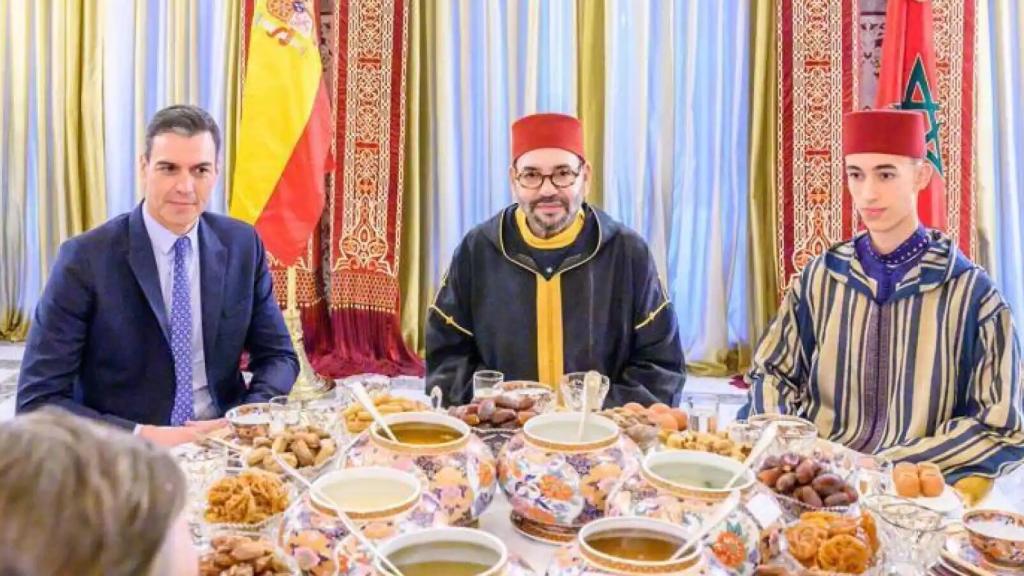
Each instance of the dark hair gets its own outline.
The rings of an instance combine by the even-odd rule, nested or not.
[[[209,113],[199,107],[191,105],[174,105],[163,108],[155,114],[150,121],[146,129],[145,150],[144,156],[148,159],[151,152],[153,139],[160,134],[171,132],[186,136],[191,136],[204,132],[210,133],[215,145],[215,154],[219,156],[221,141],[220,130],[216,122]]]

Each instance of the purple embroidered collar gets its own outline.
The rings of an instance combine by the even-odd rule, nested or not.
[[[887,267],[896,267],[917,258],[926,250],[930,242],[927,232],[924,227],[920,227],[905,241],[898,247],[890,253],[883,255],[878,254],[873,247],[869,238],[866,246],[868,251],[873,258]]]

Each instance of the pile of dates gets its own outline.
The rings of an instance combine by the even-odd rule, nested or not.
[[[513,429],[520,428],[531,418],[537,414],[534,408],[536,400],[530,396],[511,393],[504,393],[492,398],[475,398],[470,404],[450,407],[448,411],[449,415],[460,419],[472,427],[482,429]]]
[[[803,456],[793,453],[786,453],[780,456],[770,456],[765,459],[757,476],[760,481],[778,494],[795,499],[812,508],[848,506],[858,501],[858,494],[854,487],[830,470],[827,462],[811,457]]]

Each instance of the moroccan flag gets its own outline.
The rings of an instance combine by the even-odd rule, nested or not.
[[[238,137],[230,215],[254,225],[270,253],[285,265],[290,265],[302,254],[323,210],[325,199],[325,173],[333,169],[330,153],[331,136],[331,117],[318,46],[314,2],[297,0],[256,0],[253,9],[241,103],[242,114]]]
[[[918,212],[924,226],[948,231],[944,175],[940,136],[940,125],[937,118],[937,80],[933,42],[933,16],[931,0],[888,0],[880,73],[875,103],[876,108],[897,108],[922,111],[926,119],[927,159],[934,167],[934,175],[929,186],[922,191],[918,199]]]

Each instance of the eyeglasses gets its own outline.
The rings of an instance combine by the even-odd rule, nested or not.
[[[575,183],[582,170],[583,164],[581,163],[579,168],[575,171],[571,168],[567,166],[562,166],[557,168],[549,174],[545,174],[533,169],[528,169],[517,173],[515,179],[522,188],[534,190],[541,188],[545,180],[550,178],[552,185],[561,189],[570,187]]]

